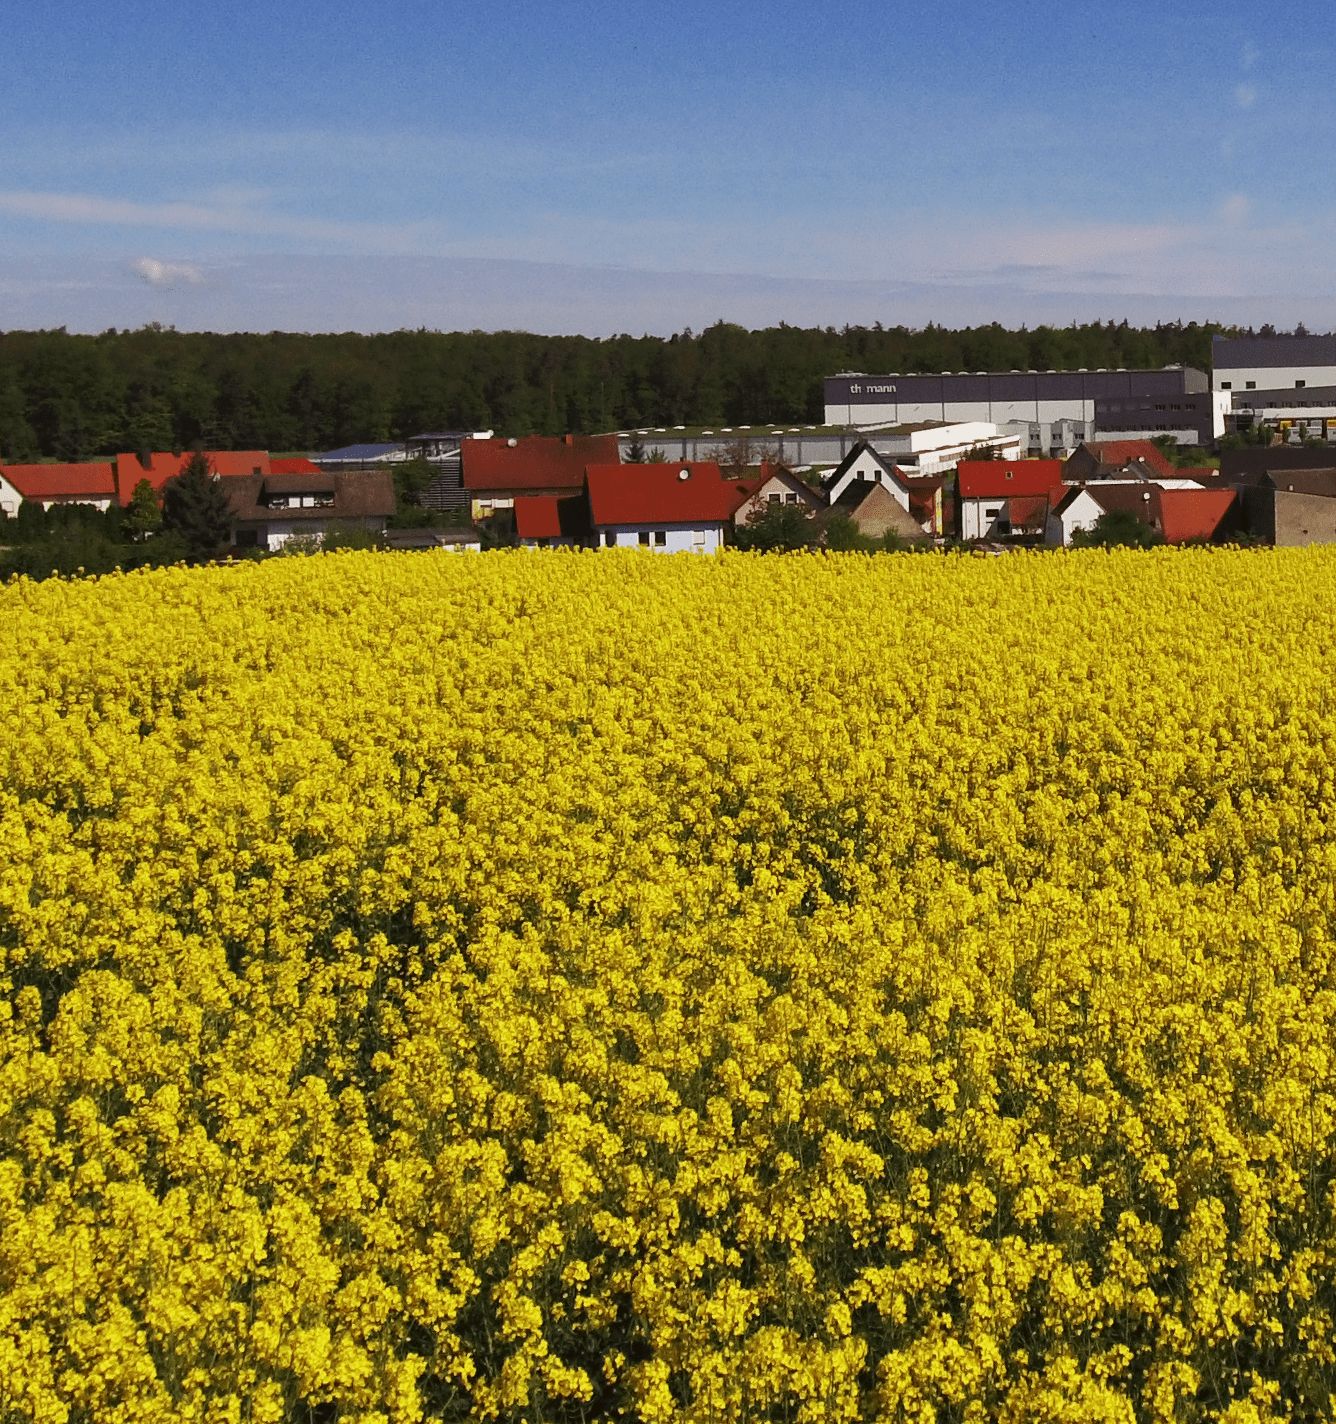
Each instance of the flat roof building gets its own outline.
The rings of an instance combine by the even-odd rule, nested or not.
[[[930,421],[987,421],[1021,437],[1026,449],[1042,451],[1071,447],[1095,436],[1095,401],[1109,398],[1163,400],[1209,390],[1207,374],[1188,366],[1142,370],[1034,371],[872,375],[855,372],[842,373],[825,380],[825,418],[828,423],[856,426],[889,425]]]
[[[1308,387],[1336,386],[1336,336],[1285,335],[1281,336],[1230,338],[1215,336],[1212,340],[1212,389],[1236,394],[1245,391],[1303,390]]]

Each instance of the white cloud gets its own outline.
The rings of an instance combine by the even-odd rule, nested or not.
[[[142,257],[131,263],[131,270],[151,286],[170,287],[185,285],[202,285],[205,280],[204,273],[199,267],[184,263],[165,262],[149,257]]]
[[[1241,65],[1244,70],[1251,70],[1261,57],[1261,51],[1255,43],[1249,41],[1244,44],[1241,56]]]
[[[1256,101],[1258,94],[1256,86],[1248,83],[1241,83],[1234,89],[1234,95],[1237,106],[1245,110],[1252,108]]]
[[[1231,225],[1236,226],[1243,224],[1249,217],[1252,206],[1251,201],[1246,194],[1236,192],[1227,196],[1221,203],[1219,207],[1219,214],[1222,220]]]

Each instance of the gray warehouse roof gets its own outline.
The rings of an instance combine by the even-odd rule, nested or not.
[[[1212,337],[1212,364],[1214,369],[1276,367],[1336,366],[1336,336],[1307,336],[1292,336],[1228,338],[1216,336]]]

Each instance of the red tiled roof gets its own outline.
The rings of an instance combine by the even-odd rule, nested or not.
[[[1121,467],[1138,460],[1143,461],[1164,476],[1174,476],[1175,468],[1158,446],[1149,440],[1106,441],[1086,442],[1087,446],[1102,464]]]
[[[577,495],[558,496],[548,495],[517,497],[514,502],[516,533],[522,539],[561,539],[580,540],[590,531],[587,502],[583,491]]]
[[[517,497],[513,504],[516,534],[523,539],[551,538],[560,537],[560,523],[557,496],[540,495]]]
[[[1235,492],[1231,489],[1202,489],[1198,490],[1160,489],[1158,494],[1161,528],[1166,541],[1173,543],[1194,539],[1211,539],[1216,535],[1235,502]]]
[[[583,487],[585,466],[593,464],[614,464],[621,458],[617,436],[580,437],[567,435],[562,437],[528,437],[512,440],[498,438],[482,440],[468,439],[460,444],[463,487],[473,493],[523,491],[577,491]]]
[[[191,457],[190,453],[154,452],[149,454],[147,465],[136,454],[119,454],[115,461],[117,490],[121,504],[128,505],[138,482],[146,479],[155,492],[160,492],[167,481],[178,475]],[[220,475],[229,477],[271,474],[271,464],[267,450],[247,451],[204,451],[214,471]]]
[[[1045,497],[1062,483],[1063,462],[1054,458],[1012,461],[964,460],[957,465],[957,488],[961,499],[988,499],[1039,496]]]
[[[68,501],[114,499],[117,494],[111,462],[80,462],[59,464],[16,464],[0,466],[0,472],[24,499],[36,501]]]
[[[1047,518],[1051,496],[1046,495],[1012,497],[1008,502],[1008,518],[1013,528],[1043,528]]]
[[[313,474],[320,473],[319,467],[305,457],[269,457],[269,472],[273,474]]]
[[[754,483],[725,480],[716,462],[675,462],[647,465],[589,465],[586,474],[592,524],[599,526],[723,523],[731,518],[750,495],[738,487]]]

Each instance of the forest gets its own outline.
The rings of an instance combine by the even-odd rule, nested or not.
[[[0,332],[0,461],[76,460],[149,449],[230,448],[313,452],[359,441],[390,441],[433,429],[492,429],[503,435],[589,433],[645,425],[816,421],[822,417],[822,378],[842,370],[908,373],[950,370],[1152,367],[1175,363],[1208,369],[1212,334],[1234,334],[1235,327],[1175,322],[1140,329],[1124,321],[1014,330],[995,324],[963,329],[867,326],[749,330],[725,322],[664,337],[620,335],[602,339],[507,332],[400,331],[382,334],[192,334],[157,326],[83,336],[58,330]]]

